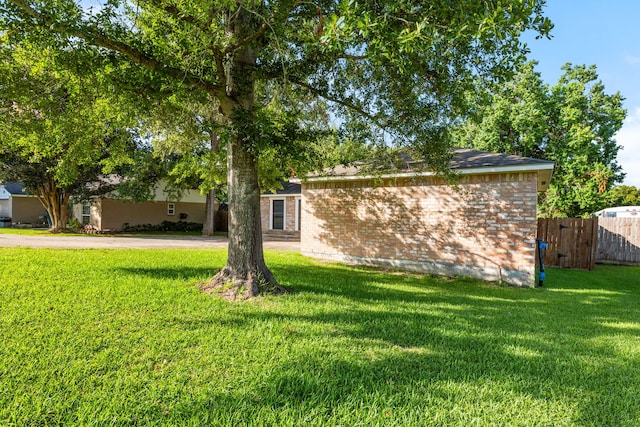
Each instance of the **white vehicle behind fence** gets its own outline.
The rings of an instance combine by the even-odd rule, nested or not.
[[[621,207],[614,207],[601,210],[593,214],[594,217],[600,217],[623,218],[640,218],[640,206],[623,206]]]

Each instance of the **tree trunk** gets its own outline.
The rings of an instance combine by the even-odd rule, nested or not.
[[[206,204],[205,221],[203,227],[202,235],[206,237],[212,237],[215,232],[215,210],[216,190],[212,189],[207,193],[206,200]]]
[[[260,208],[260,196],[255,159],[246,147],[241,138],[235,138],[229,148],[228,158],[229,200],[229,231],[228,258],[226,266],[207,284],[202,289],[208,292],[217,293],[228,299],[246,299],[258,295],[262,292],[282,293],[284,290],[277,283],[273,275],[264,262],[263,251]]]
[[[250,44],[245,44],[225,59],[224,75],[226,79],[227,97],[220,101],[220,113],[233,125],[234,133],[229,144],[227,154],[229,197],[229,227],[228,260],[224,268],[207,283],[202,286],[203,291],[217,294],[227,299],[250,298],[264,292],[282,293],[284,290],[277,283],[273,275],[264,262],[260,210],[260,196],[256,160],[252,146],[254,138],[250,130],[255,119],[254,100],[256,54]],[[227,32],[231,39],[244,40],[256,31],[255,15],[241,7],[232,13],[227,24]]]
[[[69,195],[63,190],[57,187],[53,181],[51,182],[41,185],[36,192],[36,196],[49,215],[51,222],[50,232],[58,232],[67,228]]]

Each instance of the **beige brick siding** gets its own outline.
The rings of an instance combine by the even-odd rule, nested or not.
[[[358,264],[386,265],[403,269],[449,275],[462,275],[526,286],[534,285],[537,185],[536,172],[463,176],[456,189],[436,177],[414,178],[403,178],[381,181],[310,182],[302,185],[302,214],[301,251],[306,255]]]
[[[261,196],[260,202],[261,216],[261,222],[262,232],[267,234],[274,235],[292,236],[293,237],[299,236],[299,230],[296,230],[296,200],[301,198],[297,195],[272,195],[266,196]],[[284,230],[273,230],[271,222],[271,206],[272,200],[285,200],[285,219]]]

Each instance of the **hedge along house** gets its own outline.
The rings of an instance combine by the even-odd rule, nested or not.
[[[499,281],[518,286],[534,286],[538,193],[547,190],[554,166],[553,162],[467,149],[455,149],[450,167],[459,174],[456,188],[431,172],[413,170],[410,162],[403,170],[379,176],[363,176],[357,168],[337,168],[328,173],[302,179],[301,252],[308,256],[360,265],[371,265],[432,274],[455,276],[468,276],[490,281]]]
[[[282,182],[283,188],[273,192],[266,192],[262,194],[260,199],[261,207],[261,225],[263,234],[267,236],[295,239],[300,239],[301,219],[301,186],[299,183],[287,182]]]

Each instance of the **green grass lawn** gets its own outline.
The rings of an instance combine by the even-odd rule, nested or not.
[[[599,266],[594,272],[549,270],[545,288],[521,289],[487,284],[469,279],[448,279],[378,272],[316,262],[295,253],[267,251],[267,262],[282,283],[294,293],[234,304],[198,293],[197,284],[225,264],[225,250],[59,250],[0,248],[0,425],[169,425],[278,426],[523,425],[638,426],[640,417],[640,268]]]
[[[69,230],[62,233],[53,233],[45,229],[30,229],[8,228],[0,228],[0,234],[28,235],[47,236],[103,236],[118,237],[122,236],[133,237],[145,237],[168,236],[202,236],[202,232],[198,231],[180,232],[163,232],[127,233],[123,232],[90,234],[86,233],[76,232]],[[215,236],[226,236],[228,233],[216,232]]]
[[[14,228],[0,228],[0,234],[28,235],[57,235],[49,232],[47,229],[34,229],[30,228],[26,229]]]

